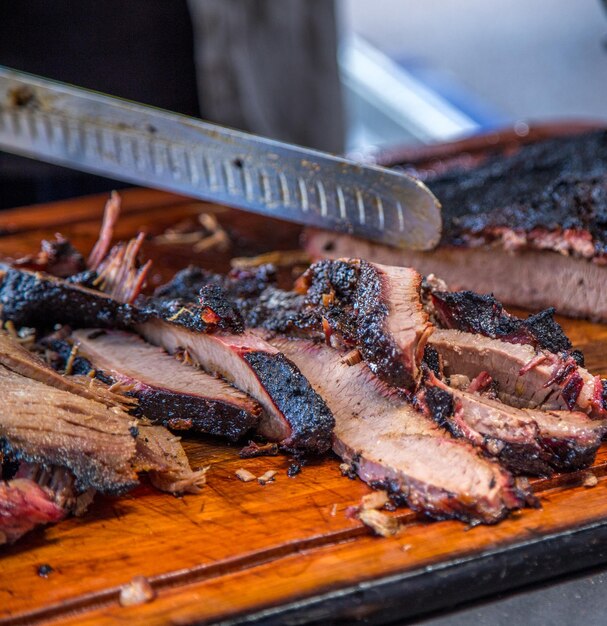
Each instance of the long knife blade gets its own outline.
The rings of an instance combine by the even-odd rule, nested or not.
[[[331,155],[259,137],[184,116],[26,74],[0,66],[0,149],[132,183],[178,192],[278,218],[354,235],[399,247],[426,250],[438,244],[442,223],[439,203],[423,183],[403,174],[383,168],[363,165]]]

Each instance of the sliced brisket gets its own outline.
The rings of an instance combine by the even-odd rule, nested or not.
[[[481,335],[452,330],[436,329],[430,339],[430,343],[442,357],[446,376],[463,375],[471,380],[484,371],[488,372],[496,383],[499,397],[505,403],[515,407],[540,408],[550,410],[580,410],[594,418],[604,420],[607,416],[604,399],[604,382],[598,377],[593,376],[568,355],[558,356],[544,350],[539,350],[528,344],[510,343]]]
[[[88,329],[73,332],[72,339],[78,347],[78,355],[87,359],[95,371],[114,382],[121,383],[127,391],[138,399],[137,411],[151,420],[177,430],[191,429],[198,432],[224,436],[235,441],[257,425],[261,410],[258,404],[225,382],[177,359],[156,346],[148,344],[135,334],[119,331],[101,331]]]
[[[419,365],[425,344],[432,327],[420,299],[421,276],[412,269],[377,265],[359,259],[341,260],[320,262],[311,266],[298,281],[295,292],[283,291],[272,284],[259,289],[266,282],[261,278],[255,279],[256,273],[240,272],[224,278],[196,268],[188,268],[169,283],[155,291],[158,297],[194,298],[199,290],[220,284],[236,302],[249,328],[262,328],[284,334],[338,338],[339,343],[358,349],[373,372],[391,385],[406,388],[414,388],[419,374]]]
[[[265,410],[261,417],[257,432],[272,440],[279,441],[286,449],[303,450],[318,453],[325,452],[330,446],[334,420],[324,401],[312,388],[306,379],[291,361],[265,341],[247,331],[239,335],[221,332],[209,334],[190,331],[183,327],[161,320],[153,320],[137,327],[137,331],[149,342],[174,354],[185,349],[191,359],[208,372],[218,374],[255,399]]]
[[[271,343],[295,362],[316,389],[327,401],[336,421],[333,449],[345,462],[350,463],[360,477],[370,484],[388,489],[396,500],[437,519],[452,518],[493,523],[505,516],[509,510],[522,506],[524,502],[514,486],[512,477],[497,464],[481,457],[471,445],[464,441],[453,438],[406,402],[401,394],[375,378],[364,363],[352,366],[345,365],[339,352],[326,346],[299,339],[272,338]]]
[[[428,415],[456,436],[465,438],[481,448],[489,455],[495,457],[511,471],[524,474],[549,475],[554,470],[577,470],[592,464],[605,429],[604,424],[590,418],[585,413],[568,411],[549,411],[514,408],[484,394],[450,387],[429,372],[422,389],[417,395],[418,401]]]

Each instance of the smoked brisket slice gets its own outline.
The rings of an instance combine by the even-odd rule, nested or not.
[[[419,375],[419,366],[427,339],[432,330],[432,326],[422,305],[420,297],[421,276],[413,269],[375,264],[359,259],[342,260],[328,261],[313,264],[300,279],[299,286],[307,286],[307,299],[319,307],[323,318],[329,321],[332,331],[340,333],[354,344],[371,369],[379,378],[396,387],[414,388]]]
[[[364,362],[353,366],[344,365],[340,352],[323,345],[300,339],[272,338],[271,343],[295,362],[317,391],[324,397],[336,420],[333,449],[345,462],[350,463],[361,479],[370,484],[387,489],[396,500],[437,519],[455,518],[476,522],[495,523],[511,510],[524,505],[523,495],[516,490],[511,475],[497,464],[480,456],[473,446],[462,440],[455,439],[407,403],[399,393],[374,377]]]
[[[269,439],[280,442],[287,449],[324,453],[330,446],[334,420],[324,401],[313,389],[294,363],[266,342],[247,331],[239,335],[221,332],[206,334],[190,331],[182,327],[160,320],[154,320],[138,326],[136,330],[150,343],[162,347],[172,354],[185,350],[191,359],[209,373],[218,374],[257,401],[265,409],[256,431]]]
[[[525,409],[511,407],[487,395],[450,387],[440,380],[432,373],[428,373],[423,386],[417,395],[418,403],[429,416],[456,436],[465,438],[482,449],[487,454],[496,458],[511,471],[520,474],[550,475],[553,470],[562,471],[577,470],[590,465],[593,461],[605,429],[605,425],[580,412]]]
[[[221,380],[185,363],[180,362],[160,348],[147,343],[137,335],[121,331],[103,331],[87,329],[73,332],[71,338],[78,347],[78,355],[87,359],[97,374],[110,379],[112,383],[119,383],[138,399],[137,413],[143,415],[154,422],[178,430],[191,429],[198,432],[224,436],[235,441],[257,425],[261,410],[258,404],[241,392]]]
[[[528,344],[515,344],[479,335],[453,330],[436,329],[430,339],[430,344],[441,355],[446,375],[461,374],[472,380],[482,372],[487,371],[496,383],[499,398],[505,403],[515,407],[554,410],[576,410],[584,412],[593,418],[603,420],[607,417],[605,384],[599,377],[592,375],[571,357],[567,355],[561,357],[544,350],[539,350]]]

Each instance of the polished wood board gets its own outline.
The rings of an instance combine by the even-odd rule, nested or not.
[[[327,623],[364,618],[374,623],[440,609],[463,601],[607,561],[607,446],[600,450],[594,468],[533,483],[543,508],[525,510],[496,525],[470,528],[459,522],[432,522],[404,508],[396,512],[404,527],[398,537],[378,538],[344,512],[370,490],[361,481],[342,477],[337,458],[330,457],[304,466],[301,473],[289,479],[286,472],[292,460],[284,456],[239,459],[239,448],[217,440],[188,438],[185,445],[194,466],[209,465],[208,484],[201,495],[178,498],[157,492],[146,484],[122,498],[97,497],[84,518],[66,520],[56,526],[35,530],[14,546],[0,548],[0,624],[54,623],[179,624],[216,622]],[[123,193],[124,211],[115,236],[125,238],[142,229],[150,234],[145,253],[155,259],[151,282],[158,283],[191,261],[216,270],[227,270],[229,257],[297,246],[299,227],[155,191],[130,190]],[[42,238],[61,231],[81,249],[88,250],[96,238],[105,198],[98,196],[0,213],[0,255],[18,256],[36,251]],[[194,219],[201,212],[214,213],[233,241],[232,249],[194,254],[190,245],[168,246],[155,244],[152,236],[185,219]],[[592,372],[607,375],[607,326],[560,319],[575,345],[585,351],[587,366]],[[139,575],[147,577],[157,594],[152,603],[121,608],[118,601],[120,587]],[[275,482],[265,485],[241,482],[234,473],[241,467],[259,475],[272,468],[278,471]],[[592,472],[599,480],[592,489],[582,485]],[[54,569],[45,579],[37,574],[41,564]]]

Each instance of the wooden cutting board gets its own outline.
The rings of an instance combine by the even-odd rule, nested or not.
[[[456,521],[432,522],[404,508],[395,513],[404,525],[400,535],[389,539],[373,537],[366,527],[344,515],[347,507],[358,503],[369,490],[361,481],[342,477],[336,457],[307,464],[295,478],[286,476],[291,459],[283,456],[239,459],[239,448],[214,439],[187,439],[186,447],[194,466],[209,465],[208,484],[202,495],[177,498],[157,492],[145,484],[122,499],[97,497],[86,516],[34,531],[13,547],[0,548],[0,623],[143,624],[238,623],[255,619],[261,623],[326,623],[366,618],[374,622],[407,617],[607,561],[607,446],[600,450],[594,468],[533,483],[543,508],[523,511],[498,525],[470,527]],[[116,236],[123,239],[142,229],[151,234],[145,252],[155,260],[152,282],[158,283],[191,262],[226,271],[230,257],[297,246],[299,228],[160,192],[133,189],[124,193],[124,210]],[[98,196],[0,213],[0,255],[18,256],[37,250],[41,239],[60,231],[84,251],[90,248],[96,236],[105,198]],[[195,254],[190,245],[158,245],[151,238],[184,219],[195,219],[200,212],[213,213],[230,234],[231,249]],[[561,319],[575,346],[584,350],[590,371],[607,375],[607,326]],[[157,595],[149,604],[126,608],[119,605],[119,589],[138,575],[148,578]],[[270,469],[278,470],[275,482],[265,485],[241,482],[234,473],[244,467],[257,476]],[[53,569],[46,578],[38,574],[43,564]],[[599,479],[595,487],[584,487],[591,475]]]

